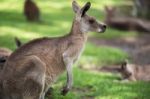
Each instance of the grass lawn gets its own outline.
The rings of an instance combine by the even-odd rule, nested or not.
[[[78,68],[79,65],[89,66],[92,65],[98,66],[115,64],[128,57],[127,53],[121,50],[116,48],[106,47],[98,47],[89,42],[86,45],[85,50],[78,63],[74,68],[74,85],[72,91],[64,97],[60,95],[60,91],[65,82],[66,78],[65,74],[61,76],[53,87],[54,87],[53,95],[48,97],[52,97],[55,99],[150,99],[150,94],[149,96],[150,88],[150,84],[142,82],[126,83],[126,84],[118,82],[113,81],[119,76],[113,74],[88,71],[83,70]],[[68,32],[71,27],[71,23],[73,18],[73,12],[71,8],[71,0],[35,0],[40,9],[41,13],[41,17],[42,23],[30,23],[26,21],[23,15],[23,4],[25,0],[0,0],[0,44],[1,47],[7,47],[13,50],[16,48],[14,41],[15,36],[19,38],[24,42],[26,42],[32,39],[40,37],[47,36],[51,37],[64,35]],[[88,13],[94,16],[98,19],[103,20],[105,16],[103,12],[103,7],[106,5],[117,5],[122,4],[123,0],[87,0],[92,2],[92,7]],[[105,39],[120,38],[126,36],[134,36],[138,35],[134,32],[124,32],[108,28],[106,33],[102,34],[90,33],[89,36],[94,36]],[[83,5],[86,0],[77,0]]]

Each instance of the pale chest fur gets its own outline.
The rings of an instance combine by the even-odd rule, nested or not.
[[[62,56],[65,57],[66,56],[68,58],[70,58],[68,59],[74,63],[78,60],[82,53],[83,52],[86,40],[86,39],[83,38],[81,39],[74,40],[76,41],[74,42],[69,46],[68,46],[67,50],[65,50]]]
[[[78,61],[84,49],[84,44],[83,46],[76,50],[75,50],[74,54],[69,57],[70,59],[73,63],[73,64]],[[65,54],[67,54],[66,52]]]

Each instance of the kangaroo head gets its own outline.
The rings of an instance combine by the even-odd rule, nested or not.
[[[4,48],[0,48],[0,71],[2,69],[6,61],[11,54],[13,52],[11,50]],[[17,48],[18,48],[22,46],[22,42],[16,37],[15,36],[15,41]]]
[[[87,15],[86,13],[90,8],[91,4],[92,3],[88,2],[81,8],[80,7],[77,3],[78,2],[74,1],[72,3],[73,11],[74,11],[76,16],[75,17],[75,21],[77,21],[79,23],[81,32],[83,33],[92,32],[96,32],[100,33],[105,31],[106,29],[106,25],[97,21],[94,17]]]
[[[109,19],[110,18],[115,16],[116,8],[117,7],[113,7],[109,6],[111,7],[105,6],[105,9],[106,15]]]
[[[105,7],[105,11],[106,17],[105,22],[108,23],[109,23],[111,19],[115,17],[115,13],[116,9],[115,7],[108,6],[110,7],[106,6]]]
[[[123,77],[124,78],[128,78],[134,75],[134,67],[133,66],[129,64],[125,61],[125,63],[124,61],[121,65],[121,73]]]
[[[0,71],[1,71],[6,61],[10,55],[11,53],[11,51],[7,49],[0,48]]]

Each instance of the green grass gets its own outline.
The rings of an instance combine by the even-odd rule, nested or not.
[[[56,99],[93,99],[148,99],[150,98],[149,91],[150,84],[142,82],[123,84],[118,82],[114,82],[118,75],[103,73],[93,72],[82,70],[78,68],[79,65],[88,66],[93,66],[111,65],[119,62],[129,57],[128,56],[127,53],[119,49],[110,47],[98,47],[89,42],[86,45],[85,50],[79,61],[77,65],[74,69],[74,83],[73,90],[68,94],[64,97],[60,95],[60,89],[64,84],[66,79],[65,74],[58,80],[54,86],[53,98]],[[67,1],[68,0],[35,0],[40,8],[41,12],[41,17],[42,23],[30,23],[26,21],[22,11],[23,11],[23,4],[24,0],[0,0],[0,44],[1,47],[7,47],[13,50],[16,48],[14,41],[14,37],[16,36],[24,42],[26,42],[32,39],[45,36],[51,36],[49,37],[59,36],[63,35],[67,33],[71,27],[72,20],[74,15],[71,8],[71,0]],[[105,15],[104,14],[103,7],[106,5],[117,5],[122,4],[123,0],[87,0],[92,2],[92,7],[88,13],[96,17],[97,19],[104,20]],[[119,31],[114,29],[108,28],[106,33],[102,34],[90,33],[90,36],[93,36],[105,39],[119,38],[131,36],[135,36],[138,35],[134,32],[127,32]],[[82,6],[86,0],[78,0]]]
[[[85,51],[83,53],[79,62],[80,65],[87,66],[94,66],[107,65],[116,64],[128,58],[128,57],[127,53],[126,53],[121,50],[116,48],[108,47],[100,46],[102,47],[97,47],[94,45],[90,43],[87,43],[85,49]]]
[[[74,82],[73,91],[72,91],[66,96],[65,97],[63,96],[57,95],[60,94],[61,87],[64,85],[64,82],[61,82],[66,80],[65,75],[63,75],[56,85],[53,87],[56,88],[53,93],[53,96],[51,96],[55,99],[149,99],[150,97],[149,93],[150,91],[150,84],[145,82],[141,82],[123,83],[115,81],[119,76],[120,75],[114,75],[107,73],[101,73],[85,71],[81,70],[77,68],[74,68]]]

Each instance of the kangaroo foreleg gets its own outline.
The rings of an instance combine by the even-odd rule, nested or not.
[[[70,57],[63,55],[63,60],[66,67],[67,73],[67,81],[65,86],[62,91],[62,95],[66,95],[71,88],[73,83],[73,78],[72,69],[73,61]]]

